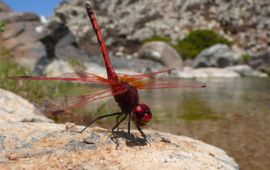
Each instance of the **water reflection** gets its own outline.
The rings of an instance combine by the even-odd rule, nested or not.
[[[149,127],[181,135],[186,135],[191,137],[200,139],[206,142],[222,148],[235,158],[240,165],[241,169],[268,169],[270,166],[270,157],[268,153],[270,152],[270,130],[269,126],[270,122],[270,79],[252,79],[215,79],[204,81],[207,85],[207,88],[201,89],[170,89],[146,91],[141,93],[141,97],[144,102],[150,105],[155,117],[154,121]]]
[[[267,111],[265,110],[270,108],[270,80],[268,79],[215,79],[211,80],[207,80],[207,88],[201,89],[171,89],[155,90],[145,91],[140,94],[143,102],[147,103],[153,107],[156,113],[160,114],[164,113],[168,114],[178,114],[186,112],[191,109],[194,109],[194,107],[199,107],[203,113],[210,111],[216,114],[222,114],[226,113],[235,114],[244,114],[252,112],[255,110]]]

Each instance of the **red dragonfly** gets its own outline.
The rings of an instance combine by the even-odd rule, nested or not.
[[[116,138],[115,134],[115,130],[128,116],[128,134],[130,134],[130,124],[132,120],[146,142],[147,142],[146,136],[140,127],[147,124],[152,118],[152,114],[150,108],[145,104],[140,104],[139,101],[138,89],[150,89],[173,88],[183,88],[187,87],[194,88],[200,88],[205,87],[205,84],[197,82],[195,83],[187,83],[183,81],[177,81],[173,80],[167,81],[149,81],[149,78],[151,78],[158,74],[164,73],[174,70],[172,69],[162,70],[162,71],[145,74],[133,75],[125,75],[116,73],[113,67],[102,35],[92,7],[89,1],[86,1],[85,5],[87,13],[90,19],[93,28],[96,34],[97,39],[99,43],[103,57],[106,69],[108,78],[104,78],[100,76],[88,73],[80,72],[75,73],[68,77],[41,77],[25,76],[15,77],[15,79],[38,80],[55,80],[75,82],[82,83],[92,83],[102,85],[107,85],[108,89],[104,91],[93,95],[87,94],[81,96],[77,96],[75,101],[64,109],[62,110],[58,110],[57,113],[66,112],[71,112],[76,109],[90,102],[100,99],[108,97],[113,96],[115,100],[118,104],[121,110],[120,112],[114,113],[109,114],[98,117],[91,121],[85,128],[80,131],[82,133],[86,129],[93,123],[98,120],[106,117],[117,116],[116,119],[117,120],[111,131],[115,140]],[[118,119],[123,116],[120,120]],[[119,143],[116,141],[117,145]]]

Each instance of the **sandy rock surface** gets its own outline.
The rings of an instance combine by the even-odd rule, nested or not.
[[[117,148],[110,138],[110,134],[107,130],[99,128],[89,128],[82,134],[73,131],[84,128],[69,124],[64,125],[60,124],[38,123],[0,123],[0,169],[130,169],[198,169],[215,169],[232,170],[239,169],[238,165],[222,150],[215,147],[187,137],[168,134],[150,130],[144,130],[147,136],[150,144],[146,144],[141,139],[134,140],[140,133],[132,132],[135,136],[129,138],[125,132],[120,132],[119,147]]]

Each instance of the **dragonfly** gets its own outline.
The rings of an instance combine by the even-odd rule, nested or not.
[[[17,79],[30,80],[63,81],[81,83],[101,85],[107,87],[106,90],[93,94],[84,94],[79,96],[75,96],[75,100],[65,108],[56,111],[54,113],[71,112],[91,102],[105,98],[111,97],[113,96],[121,111],[108,114],[97,117],[91,121],[79,132],[81,133],[98,120],[109,117],[116,116],[116,124],[112,127],[111,132],[114,138],[116,139],[116,130],[123,121],[128,118],[128,123],[127,132],[130,136],[131,122],[132,121],[142,136],[145,142],[148,142],[146,136],[141,127],[146,125],[152,118],[152,113],[150,107],[144,103],[140,103],[138,90],[149,89],[178,88],[199,88],[206,87],[205,83],[197,82],[191,82],[193,83],[177,80],[164,80],[150,81],[154,76],[161,74],[170,72],[175,69],[167,69],[155,72],[145,74],[131,75],[120,74],[116,73],[113,66],[103,37],[99,26],[96,17],[94,10],[89,1],[85,1],[85,8],[98,41],[103,58],[107,74],[107,78],[102,77],[91,73],[79,72],[67,74],[65,77],[56,77],[34,76],[19,76],[14,78]],[[116,140],[117,146],[119,142]]]

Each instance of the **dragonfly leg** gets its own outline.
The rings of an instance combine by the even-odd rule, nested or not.
[[[131,118],[131,113],[129,113],[128,117],[129,115],[128,120],[128,133],[130,136],[130,128],[131,130],[130,126]]]
[[[147,138],[146,140],[146,135],[145,134],[142,130],[137,124],[136,126],[138,130],[141,134],[143,137],[146,143],[147,142],[148,144]]]
[[[116,123],[120,122],[119,121],[119,117],[120,119],[121,114],[117,116],[116,119]],[[119,128],[118,125],[116,129],[117,131],[118,132],[119,132]]]
[[[92,126],[90,125],[94,123],[94,122],[103,118],[109,117],[113,116],[118,115],[118,116],[122,114],[121,112],[117,112],[117,113],[108,114],[106,115],[100,116],[91,121],[88,125],[84,126],[86,127],[79,132],[81,133],[86,130],[89,126]]]
[[[112,131],[113,138],[115,139],[114,143],[115,142],[118,148],[119,144],[119,142],[118,144],[117,138],[114,131],[115,131],[116,128],[126,119],[127,115],[126,113],[125,115],[120,121],[115,124],[117,125],[114,125],[114,126],[111,131]]]

